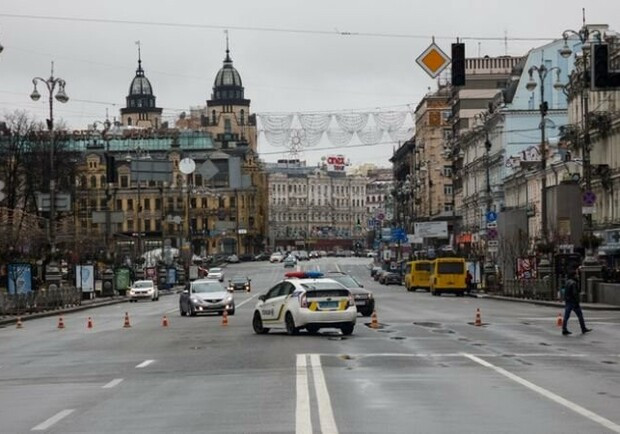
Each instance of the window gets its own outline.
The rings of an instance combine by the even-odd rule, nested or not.
[[[129,177],[126,175],[124,175],[120,177],[120,183],[121,188],[128,188],[129,184]]]
[[[229,119],[225,119],[224,129],[225,133],[231,133],[232,131],[231,120]]]
[[[150,210],[150,199],[146,198],[144,200],[144,209],[146,210]]]
[[[444,166],[443,169],[443,175],[447,177],[451,177],[452,175],[452,166]]]
[[[132,119],[133,118],[129,117],[128,116],[127,121],[128,126],[132,126]]]
[[[216,114],[216,110],[213,110],[212,113],[212,124],[216,124],[217,119]]]
[[[444,194],[447,195],[452,195],[453,191],[453,189],[452,185],[444,185]]]
[[[90,179],[90,187],[93,188],[97,188],[97,180],[96,176],[91,176]]]
[[[131,210],[130,211],[134,209],[133,203],[133,199],[127,199],[127,210]]]
[[[245,123],[245,113],[243,109],[241,110],[240,111],[240,125],[244,125]]]
[[[157,198],[156,198],[154,202],[155,208],[155,210],[160,210],[161,208],[161,199]]]
[[[453,210],[453,206],[452,203],[447,203],[445,204],[444,205],[444,211],[451,211]]]
[[[151,229],[151,220],[149,219],[145,219],[144,222],[144,231],[150,231]]]

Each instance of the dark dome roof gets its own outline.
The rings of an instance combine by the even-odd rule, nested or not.
[[[222,67],[217,74],[214,83],[214,88],[222,86],[235,86],[242,87],[242,81],[240,75],[237,70],[233,67],[231,59],[229,55],[229,50],[226,50],[226,57],[224,63]]]
[[[149,80],[145,77],[144,72],[141,66],[141,62],[139,59],[139,65],[136,71],[136,75],[132,81],[129,91],[129,95],[153,95],[152,87]]]

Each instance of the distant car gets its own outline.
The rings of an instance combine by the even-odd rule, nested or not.
[[[297,265],[297,261],[296,257],[292,255],[288,255],[283,261],[285,269],[286,268],[290,267],[294,267]]]
[[[222,268],[213,267],[208,270],[207,279],[212,280],[217,280],[221,282],[223,282],[224,278],[224,272]]]
[[[235,276],[228,281],[228,291],[242,290],[250,293],[251,287],[251,280],[245,276]]]
[[[309,258],[311,259],[315,258],[319,258],[319,252],[317,251],[311,251],[309,254]]]
[[[237,255],[233,254],[227,257],[227,262],[232,263],[239,263],[240,261],[239,257]]]
[[[133,283],[129,289],[128,293],[130,302],[136,302],[141,299],[149,299],[153,301],[159,300],[159,296],[158,289],[152,280],[138,280]]]
[[[327,256],[327,252],[323,250],[319,251],[319,256],[321,257],[325,257]]]
[[[289,335],[297,335],[299,330],[304,328],[311,334],[317,333],[320,328],[339,328],[343,335],[349,335],[353,333],[357,316],[357,310],[351,292],[335,281],[330,279],[303,277],[304,273],[299,271],[299,277],[288,278],[278,283],[265,293],[260,296],[254,311],[252,323],[255,334],[266,334],[271,328],[285,329]],[[313,272],[309,272],[306,276],[312,276]]]
[[[366,253],[366,257],[373,258],[377,256],[377,253],[373,251]]]
[[[354,298],[357,310],[364,316],[371,316],[375,308],[375,300],[371,291],[364,289],[362,285],[353,277],[343,272],[328,272],[326,275],[327,278],[334,280],[348,289],[352,294]]]
[[[254,256],[254,261],[262,261],[269,260],[269,255],[263,252],[261,252]]]
[[[380,282],[383,275],[383,274],[387,273],[387,271],[382,269],[375,273],[373,277],[375,281],[379,281]]]
[[[180,294],[179,304],[180,314],[183,316],[194,316],[200,313],[215,312],[221,314],[225,311],[230,315],[234,315],[235,309],[234,296],[218,281],[206,279],[200,279],[191,282],[185,290]]]
[[[248,262],[253,261],[255,260],[255,256],[251,254],[246,253],[239,256],[239,260],[242,262]]]
[[[392,284],[392,283],[400,285],[402,282],[402,276],[398,273],[391,271],[384,271],[381,276],[379,280],[381,284],[387,285]]]
[[[310,258],[308,252],[304,250],[300,251],[299,250],[299,254],[298,259],[301,261],[309,260]]]
[[[382,268],[378,266],[373,266],[370,270],[370,275],[371,277],[375,277],[378,272],[382,271]],[[377,280],[376,278],[373,280]]]
[[[284,258],[283,254],[280,252],[275,252],[271,254],[270,259],[269,259],[271,263],[278,262],[282,262]]]

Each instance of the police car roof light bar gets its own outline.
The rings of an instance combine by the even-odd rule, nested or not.
[[[294,272],[289,272],[285,274],[286,279],[287,278],[318,278],[323,277],[323,273],[316,271],[298,271]]]

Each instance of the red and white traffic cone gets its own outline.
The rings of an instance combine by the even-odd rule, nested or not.
[[[479,308],[477,308],[476,313],[474,325],[477,326],[482,326],[481,313]]]
[[[92,329],[94,325],[93,322],[93,321],[91,317],[88,317],[87,322],[87,329]]]
[[[57,328],[59,329],[63,329],[65,328],[64,321],[62,316],[60,316],[58,320],[58,324]]]
[[[227,326],[228,324],[228,313],[225,309],[223,312],[221,324],[223,326]]]
[[[129,316],[127,312],[125,314],[124,323],[123,327],[126,328],[130,328],[131,326]]]
[[[378,328],[379,326],[378,318],[377,315],[376,310],[373,310],[373,312],[371,316],[371,320],[370,327],[374,329]]]
[[[167,317],[165,314],[162,319],[162,327],[167,327],[169,326],[169,322]]]
[[[20,316],[17,317],[16,327],[17,329],[21,329],[23,328],[23,324]]]
[[[563,325],[563,320],[562,315],[563,314],[559,313],[556,320],[556,326],[558,327],[562,327]]]

